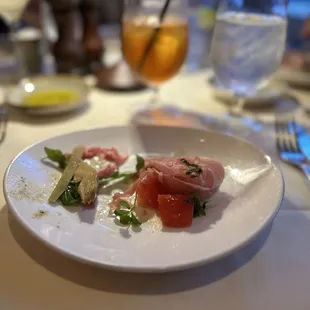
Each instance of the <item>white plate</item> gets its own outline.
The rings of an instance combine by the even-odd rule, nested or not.
[[[269,158],[252,145],[232,137],[217,133],[194,129],[171,127],[145,126],[131,127],[115,127],[76,132],[46,140],[28,148],[16,157],[7,169],[4,179],[4,191],[7,203],[20,222],[25,226],[28,231],[56,250],[79,260],[111,269],[140,272],[163,272],[194,267],[220,258],[243,246],[256,236],[275,216],[282,201],[284,186],[280,170],[272,164]],[[93,210],[66,209],[60,206],[52,206],[47,203],[47,198],[52,189],[52,183],[59,174],[52,168],[42,163],[41,159],[44,155],[43,147],[59,148],[66,152],[81,143],[106,147],[115,146],[120,150],[129,154],[144,153],[197,155],[217,158],[230,171],[212,203],[214,207],[210,208],[207,216],[195,219],[191,227],[183,230],[171,229],[162,229],[159,220],[154,220],[141,226],[141,232],[128,230],[115,224],[113,219],[107,216],[108,209],[104,197],[100,195],[97,209]],[[48,211],[48,214],[38,219],[32,217],[39,210]],[[245,187],[240,185],[246,181],[250,182]],[[256,172],[261,174],[256,180]]]
[[[27,114],[36,116],[51,115],[66,113],[76,110],[87,104],[87,98],[89,93],[90,87],[82,77],[65,75],[57,75],[53,76],[40,76],[24,79],[15,87],[12,88],[8,95],[8,103],[12,106],[20,109]],[[78,98],[66,104],[62,104],[40,107],[30,107],[24,106],[24,97],[32,92],[39,91],[45,91],[47,90],[69,90],[74,91],[78,94]]]
[[[248,106],[258,106],[269,105],[273,103],[275,99],[279,98],[280,96],[284,94],[284,90],[282,86],[278,85],[274,82],[272,82],[265,87],[259,90],[254,94],[245,98],[246,104]],[[220,100],[230,104],[235,104],[236,102],[234,94],[230,91],[222,87],[217,83],[215,77],[209,78],[209,83],[211,86],[215,97]]]

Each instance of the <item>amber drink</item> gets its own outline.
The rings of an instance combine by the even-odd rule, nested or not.
[[[143,81],[152,86],[157,86],[173,77],[180,69],[186,58],[188,46],[188,26],[185,18],[169,16],[160,24],[156,16],[141,16],[130,19],[125,19],[123,22],[122,41],[123,53],[126,60],[131,69],[138,74]],[[157,32],[150,49],[146,52],[151,39],[155,31]]]

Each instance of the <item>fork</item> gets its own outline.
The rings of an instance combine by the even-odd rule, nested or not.
[[[6,136],[7,125],[8,121],[8,111],[7,107],[3,104],[1,105],[0,106],[0,145],[3,142]]]
[[[298,142],[296,129],[297,130],[295,121],[292,118],[291,120],[285,121],[276,120],[275,126],[276,130],[276,136],[277,148],[281,159],[286,162],[297,167],[302,170],[309,181],[310,181],[310,168],[309,161],[306,155],[302,151]]]

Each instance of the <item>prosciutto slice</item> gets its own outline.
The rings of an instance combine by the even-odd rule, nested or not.
[[[180,158],[155,158],[146,161],[145,169],[152,169],[157,173],[158,179],[170,194],[188,194],[195,193],[199,195],[202,200],[210,197],[216,192],[223,181],[225,174],[223,166],[218,162],[209,158],[197,157],[184,157]],[[193,169],[196,165],[201,172],[194,172]],[[188,173],[192,170],[192,173]]]
[[[152,158],[146,160],[144,169],[141,170],[138,178],[125,193],[114,195],[112,203],[109,205],[113,208],[117,208],[120,199],[133,195],[138,184],[148,174],[155,174],[161,184],[169,194],[196,194],[203,200],[209,198],[218,190],[224,179],[225,175],[224,169],[220,162],[204,157],[190,157],[186,156],[177,158],[167,157]]]
[[[92,147],[88,147],[90,148],[85,148],[84,152],[82,156],[82,159],[89,159],[98,156],[102,159],[115,163],[118,167],[120,166],[127,160],[128,156],[122,154],[115,148],[114,147],[110,148]]]
[[[108,163],[104,168],[97,170],[97,174],[99,178],[104,178],[109,176],[113,174],[128,158],[128,156],[124,155],[121,153],[115,148],[114,147],[110,148],[92,147],[87,147],[89,148],[85,148],[82,157],[82,159],[91,159],[96,156],[98,156],[99,157],[101,161],[108,162]]]

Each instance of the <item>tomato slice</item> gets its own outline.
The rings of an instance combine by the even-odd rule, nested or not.
[[[163,225],[167,227],[171,227],[178,228],[191,226],[193,217],[193,203],[189,202],[190,196],[188,195],[181,195],[176,194],[172,195],[158,195],[158,204],[159,212]]]
[[[137,202],[139,206],[143,207],[147,207],[157,209],[158,207],[158,195],[161,194],[165,193],[165,190],[163,186],[158,180],[157,175],[150,173],[149,173],[140,180],[137,186],[136,192],[137,196]]]

